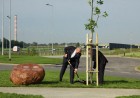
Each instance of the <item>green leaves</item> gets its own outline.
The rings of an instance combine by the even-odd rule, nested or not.
[[[101,16],[106,17],[109,16],[107,15],[109,14],[105,11],[103,15]]]
[[[91,7],[91,0],[88,1],[88,2]]]
[[[100,5],[104,4],[103,0],[92,0],[88,0],[89,5],[91,6],[91,12],[92,10],[91,14],[92,12],[91,17],[91,19],[89,19],[87,24],[85,24],[85,29],[88,30],[89,30],[93,33],[95,30],[94,31],[95,27],[97,27],[98,19],[101,17],[99,16],[107,17],[108,15],[108,13],[106,11],[102,13],[98,5]],[[96,1],[96,5],[94,2]]]
[[[97,6],[95,9],[95,13],[97,14],[101,14],[101,12],[99,8]]]
[[[94,20],[90,19],[88,21],[90,22],[87,24],[85,24],[85,29],[87,30],[91,30],[91,32],[94,32],[94,28],[98,25],[97,24]]]
[[[104,3],[102,2],[104,1],[100,0],[96,2],[98,3],[96,4],[102,5]]]
[[[96,2],[99,6],[100,5],[104,4],[104,1],[100,0],[99,0]],[[92,5],[92,0],[89,0],[88,2],[91,7]]]

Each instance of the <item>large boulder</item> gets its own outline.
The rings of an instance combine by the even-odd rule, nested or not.
[[[44,79],[45,73],[44,68],[43,67],[38,65],[39,64],[22,64],[14,66],[14,67],[12,71],[10,76],[10,80],[15,84],[20,85],[24,84],[25,85],[39,83]]]

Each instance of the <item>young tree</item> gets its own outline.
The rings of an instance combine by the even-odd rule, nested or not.
[[[104,3],[103,0],[89,0],[89,4],[91,7],[91,18],[87,21],[89,21],[86,25],[85,23],[85,28],[86,30],[90,30],[90,34],[91,32],[90,37],[88,40],[90,44],[94,43],[93,42],[93,34],[95,31],[95,27],[98,27],[98,21],[101,16],[105,17],[109,16],[108,15],[106,11],[102,13],[99,7],[100,6]],[[89,65],[90,63],[90,68],[92,71],[92,45],[89,46],[91,47],[88,47],[88,48],[90,52],[90,60]],[[93,73],[90,73],[90,80],[92,84],[92,77]],[[96,80],[98,78],[98,74],[97,76]],[[98,86],[98,81],[97,84]]]
[[[85,28],[86,30],[90,30],[92,34],[93,37],[93,33],[95,32],[95,27],[98,27],[98,21],[100,17],[107,17],[108,15],[106,11],[105,11],[102,13],[99,7],[100,6],[104,4],[103,0],[89,0],[88,2],[91,7],[91,18],[87,21],[89,21],[86,25],[85,23]]]

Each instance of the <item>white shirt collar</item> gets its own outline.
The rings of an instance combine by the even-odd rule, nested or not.
[[[76,50],[72,53],[71,58],[73,58],[76,54]]]

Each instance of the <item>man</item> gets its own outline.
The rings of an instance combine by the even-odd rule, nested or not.
[[[63,63],[60,73],[60,81],[62,81],[63,76],[68,65],[69,65],[68,60],[69,60],[72,66],[70,66],[70,83],[73,84],[74,82],[74,73],[76,73],[79,65],[79,62],[81,54],[81,49],[79,48],[77,48],[73,46],[69,46],[64,48],[64,54],[65,52],[63,59]]]
[[[107,62],[108,64],[108,61],[106,57],[99,51],[98,52],[98,72],[99,70],[98,74],[98,78],[99,84],[103,84],[104,80],[104,72],[106,64]],[[93,68],[96,69],[96,49],[92,49],[92,60],[94,61]]]

